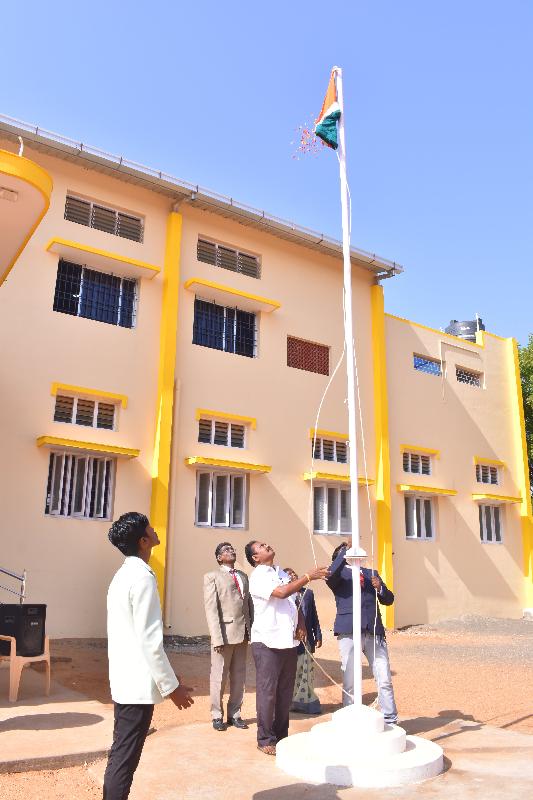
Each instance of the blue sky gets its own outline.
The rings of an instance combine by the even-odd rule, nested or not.
[[[386,283],[386,310],[435,327],[445,326],[451,318],[469,319],[479,312],[492,332],[524,342],[533,330],[531,311],[533,251],[533,112],[531,78],[533,71],[533,5],[527,0],[346,0],[335,3],[271,1],[267,3],[197,0],[197,4],[156,0],[143,4],[95,0],[90,4],[28,2],[3,8],[2,80],[0,112],[120,154],[339,238],[341,234],[337,160],[331,152],[294,160],[295,130],[319,112],[331,67],[338,63],[344,70],[348,163],[353,205],[352,244],[403,264],[405,274]]]

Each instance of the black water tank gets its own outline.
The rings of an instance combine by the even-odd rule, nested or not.
[[[451,320],[449,324],[445,329],[445,332],[471,342],[476,342],[476,330],[485,330],[485,326],[483,323],[481,317],[476,320],[463,321]]]

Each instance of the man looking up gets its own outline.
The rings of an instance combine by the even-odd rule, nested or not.
[[[228,542],[222,542],[215,548],[215,557],[219,566],[217,570],[207,573],[204,577],[204,606],[211,639],[211,665],[210,680],[211,714],[213,729],[223,732],[226,728],[223,717],[223,695],[228,674],[230,682],[230,692],[227,707],[227,724],[242,729],[249,727],[240,717],[245,685],[247,653],[253,615],[253,605],[250,595],[247,575],[239,570],[235,570],[236,554],[232,545]]]
[[[334,634],[338,639],[343,677],[343,706],[353,703],[354,646],[353,635],[353,590],[352,569],[356,570],[354,580],[359,577],[361,589],[361,648],[366,657],[377,684],[379,705],[386,723],[397,724],[397,713],[384,628],[378,603],[387,606],[394,602],[394,594],[386,586],[376,571],[365,568],[353,567],[347,564],[345,557],[347,549],[351,546],[351,536],[347,542],[343,542],[333,551],[330,572],[327,582],[335,597],[337,612],[334,623]]]
[[[254,569],[250,579],[250,592],[254,605],[254,618],[251,637],[251,646],[256,668],[256,689],[257,733],[258,749],[269,755],[276,755],[276,743],[288,735],[289,713],[295,682],[298,642],[306,639],[305,621],[302,614],[298,612],[294,598],[295,594],[312,580],[325,579],[328,573],[326,567],[314,568],[300,578],[291,583],[288,575],[277,566],[273,566],[275,551],[267,544],[253,540],[245,546],[245,554],[249,563]]]
[[[114,725],[113,740],[105,773],[103,793],[104,800],[127,800],[134,774],[138,765],[153,713],[154,705],[168,696],[178,708],[185,709],[193,704],[189,688],[180,684],[163,649],[163,635],[161,611],[155,575],[148,564],[152,549],[160,543],[157,535],[145,515],[130,511],[112,524],[108,536],[110,541],[126,558],[110,584],[107,601],[109,675],[112,698],[114,702]]]

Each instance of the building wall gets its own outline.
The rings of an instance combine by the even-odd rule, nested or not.
[[[481,335],[482,345],[471,344],[409,322],[386,315],[387,365],[389,390],[394,582],[396,593],[396,625],[429,622],[466,614],[520,617],[523,608],[522,549],[519,504],[507,503],[500,505],[503,516],[503,544],[481,543],[479,533],[478,506],[471,496],[474,492],[516,497],[521,495],[517,466],[516,444],[513,434],[513,401],[508,342],[488,334]],[[436,538],[432,541],[407,540],[405,534],[404,495],[396,489],[399,484],[418,485],[457,491],[455,496],[433,496],[436,510]],[[439,454],[433,460],[434,471],[429,477],[403,472],[401,446],[406,444],[437,450]],[[499,486],[476,483],[474,460],[475,456],[504,462]],[[444,369],[442,378],[413,369],[413,354],[443,360]],[[456,381],[456,364],[483,373],[483,387],[477,388]]]
[[[177,350],[175,428],[176,444],[173,457],[167,587],[167,630],[189,635],[206,632],[202,593],[202,575],[215,567],[214,550],[218,541],[230,540],[237,548],[239,565],[249,571],[244,555],[244,545],[253,538],[272,543],[279,561],[303,573],[313,565],[313,553],[308,531],[309,487],[302,474],[311,469],[311,442],[308,431],[313,428],[319,403],[329,378],[286,366],[287,334],[330,346],[330,373],[342,352],[342,263],[185,206],[181,266],[182,285],[191,278],[210,280],[241,291],[273,299],[282,304],[278,310],[258,315],[258,358],[248,358],[192,344],[194,293],[181,289]],[[246,530],[195,527],[196,469],[183,463],[192,455],[271,465],[271,473],[249,475],[249,518]],[[371,274],[362,270],[354,270],[354,293],[361,395],[367,441],[368,474],[372,479],[374,470],[370,297]],[[199,443],[195,409],[207,409],[257,418],[257,428],[250,431],[246,450]],[[259,280],[200,262],[195,256],[199,235],[261,256],[263,274]],[[347,411],[345,403],[345,367],[343,363],[326,397],[318,428],[347,433]],[[313,540],[318,563],[327,564],[338,538],[316,535]],[[319,607],[325,620],[333,618],[333,598],[326,586],[317,587]],[[342,475],[349,473],[346,465],[319,461],[314,469]],[[365,489],[360,490],[363,539],[368,539],[368,507]],[[365,474],[361,452],[358,475]],[[230,297],[227,305],[239,305]]]
[[[1,565],[16,571],[28,570],[28,601],[48,603],[48,632],[53,636],[100,636],[105,634],[105,600],[108,583],[122,558],[106,541],[110,522],[45,516],[44,511],[49,451],[36,445],[36,438],[46,435],[140,449],[138,458],[118,460],[112,518],[132,509],[150,513],[158,394],[165,245],[171,203],[160,195],[27,148],[26,153],[53,176],[54,187],[49,210],[0,291],[0,383],[2,395],[0,426],[4,468],[0,485],[3,520]],[[302,573],[313,566],[313,547],[318,564],[327,564],[339,538],[309,534],[311,488],[302,475],[311,469],[311,430],[329,378],[286,366],[287,335],[329,345],[331,375],[343,349],[342,262],[183,203],[176,351],[165,605],[166,632],[185,635],[206,634],[202,595],[202,575],[215,566],[215,544],[227,539],[237,547],[239,565],[251,572],[244,558],[244,544],[253,538],[269,542],[276,548],[278,562]],[[480,347],[386,314],[385,328],[390,457],[393,571],[387,578],[396,592],[395,625],[415,624],[468,613],[519,617],[524,606],[523,545],[519,504],[504,504],[504,543],[481,544],[474,492],[486,491],[514,497],[524,492],[523,457],[517,440],[516,385],[510,341],[484,334]],[[51,237],[59,237],[162,267],[154,279],[140,278],[137,325],[131,330],[52,311],[58,256],[45,251]],[[212,281],[234,290],[279,301],[279,309],[258,314],[258,357],[247,358],[192,344],[195,294],[183,285],[192,278]],[[196,467],[184,463],[191,455],[271,466],[267,474],[249,474],[248,522],[245,530],[195,526]],[[372,273],[353,267],[355,334],[368,478],[376,479],[376,447],[372,313]],[[128,406],[119,410],[119,428],[114,432],[54,422],[53,382],[127,395]],[[63,220],[66,191],[146,217],[144,243],[136,243]],[[436,539],[430,542],[405,540],[404,495],[396,489],[399,484],[414,484],[457,491],[455,495],[435,497]],[[197,408],[256,418],[244,450],[198,443]],[[196,251],[199,235],[261,257],[262,277],[258,280],[197,261]],[[343,362],[325,398],[317,428],[347,433],[346,373]],[[359,489],[361,542],[377,567],[378,537],[374,487]],[[439,450],[431,477],[404,474],[400,446],[405,444]],[[474,456],[506,462],[500,487],[485,487],[475,482]],[[446,370],[443,379],[413,370],[413,353],[443,360]],[[314,585],[323,627],[332,625],[335,604],[326,585]],[[477,389],[456,382],[455,364],[483,372],[483,388]],[[316,461],[315,470],[347,476],[348,465]],[[359,434],[357,475],[364,476],[363,441]],[[240,305],[233,294],[226,305]]]
[[[26,154],[49,171],[55,181],[50,208],[0,291],[0,380],[2,403],[0,438],[4,455],[1,486],[2,546],[0,565],[16,571],[28,570],[28,601],[48,603],[48,631],[55,636],[103,635],[105,631],[105,597],[110,578],[122,559],[107,541],[108,521],[52,517],[44,515],[49,450],[35,446],[38,436],[47,435],[140,449],[139,458],[118,461],[113,517],[132,509],[149,510],[156,397],[162,276],[140,281],[137,325],[133,330],[52,311],[58,258],[44,249],[51,237],[60,237],[161,266],[163,261],[166,220],[170,203],[157,195],[53,158],[34,153],[27,146]],[[50,394],[53,381],[126,395],[129,401],[126,409],[120,408],[118,431],[109,431],[53,421],[55,398]],[[64,220],[66,190],[146,217],[144,244],[137,243]],[[2,600],[9,603],[9,596],[2,592]]]

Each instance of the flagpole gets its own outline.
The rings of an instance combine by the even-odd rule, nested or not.
[[[348,420],[350,474],[350,508],[352,539],[352,550],[356,553],[360,551],[357,451],[354,351],[353,316],[352,305],[352,281],[350,247],[350,224],[349,201],[346,165],[346,158],[342,69],[338,67],[333,67],[336,78],[337,99],[340,109],[338,154],[339,158],[342,219],[342,234],[344,273],[344,330],[346,351]],[[359,560],[352,561],[353,600],[353,643],[354,647],[353,660],[353,685],[354,707],[360,707],[362,703],[361,630],[361,590],[359,576]]]

